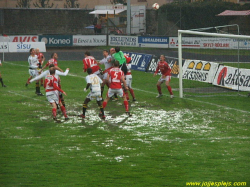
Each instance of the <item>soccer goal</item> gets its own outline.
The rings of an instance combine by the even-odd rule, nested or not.
[[[221,95],[247,95],[250,91],[250,36],[239,34],[239,27],[233,32],[237,34],[231,34],[227,26],[217,26],[219,27],[214,27],[189,30],[179,30],[177,39],[178,47],[179,75],[179,94],[180,98],[184,97],[197,96],[203,97]]]

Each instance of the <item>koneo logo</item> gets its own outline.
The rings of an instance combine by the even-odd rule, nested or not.
[[[41,42],[45,42],[46,45],[48,43],[48,39],[45,37],[44,36],[41,40]]]
[[[70,39],[63,39],[49,38],[49,44],[70,44],[71,40],[70,42]]]

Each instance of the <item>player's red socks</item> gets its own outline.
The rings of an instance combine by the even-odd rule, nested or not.
[[[56,108],[53,108],[52,111],[53,117],[56,117],[57,113],[56,115]]]
[[[44,83],[43,79],[42,77],[40,81],[42,81],[40,83],[42,87],[43,85],[43,81]]]
[[[125,92],[124,92],[127,100],[129,100],[129,96],[127,91]]]
[[[31,79],[31,78],[28,78],[27,83],[27,84],[31,83],[29,82]]]
[[[157,89],[160,95],[161,94],[162,94],[161,90],[161,86],[158,86],[157,84]]]
[[[107,103],[105,100],[102,105],[103,105],[103,109],[106,107]]]
[[[129,108],[128,101],[124,101],[124,104],[126,112],[130,111],[129,110]]]
[[[66,110],[64,106],[62,106],[60,107],[63,114],[66,119],[68,117],[66,113]]]
[[[170,95],[173,95],[172,91],[171,86],[167,86],[168,92],[169,90]]]
[[[132,94],[133,100],[135,97],[134,92],[132,88],[129,89],[131,96]]]

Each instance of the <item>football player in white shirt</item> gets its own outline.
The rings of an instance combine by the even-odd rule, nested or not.
[[[96,99],[100,109],[101,113],[101,119],[105,119],[104,110],[102,105],[101,88],[100,84],[104,83],[103,82],[97,75],[92,73],[92,69],[90,68],[87,69],[88,76],[86,76],[86,80],[87,84],[86,88],[84,88],[85,93],[89,87],[91,91],[90,92],[87,96],[84,102],[83,107],[83,113],[80,115],[78,116],[84,119],[85,118],[85,114],[87,109],[87,104],[92,100]]]
[[[2,87],[6,87],[6,86],[3,82],[1,72],[0,73],[0,81],[2,85]],[[1,59],[0,61],[0,66],[2,66]]]
[[[30,76],[26,84],[27,87],[28,85],[28,84],[32,77],[34,78],[34,77],[38,76],[39,72],[38,70],[39,66],[41,66],[39,62],[36,53],[35,55],[35,50],[36,49],[32,48],[30,50],[30,56],[28,58],[29,68],[29,72]],[[36,84],[36,91],[35,93],[39,96],[43,96],[43,95],[40,91],[39,79],[38,81],[37,79]]]
[[[104,64],[105,68],[105,70],[103,72],[103,82],[101,86],[101,97],[103,94],[105,84],[106,86],[107,84],[108,89],[109,88],[108,84],[107,77],[109,70],[112,69],[113,65],[112,67],[112,61],[111,63],[112,58],[110,54],[109,56],[109,52],[107,50],[103,50],[103,54],[104,58],[100,61],[99,60],[98,65]]]
[[[134,90],[132,88],[132,80],[131,65],[131,59],[129,62],[128,60],[126,65],[127,67],[127,71],[128,69],[126,76],[125,74],[126,81],[127,87],[128,85],[129,91],[130,93],[133,98],[133,101],[136,101],[135,94],[134,95]],[[127,91],[126,90],[125,94],[128,101],[129,101],[129,96]]]

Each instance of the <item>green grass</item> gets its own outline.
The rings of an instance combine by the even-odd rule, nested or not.
[[[81,113],[82,104],[87,94],[83,90],[86,84],[83,77],[87,75],[82,72],[82,62],[72,61],[63,61],[58,64],[63,69],[70,67],[70,75],[66,77],[61,77],[63,90],[69,95],[65,97],[67,111],[70,118],[70,122],[56,123],[51,119],[51,107],[44,97],[35,96],[35,85],[24,86],[28,76],[27,62],[19,62],[3,63],[1,70],[4,82],[9,87],[0,89],[1,100],[0,109],[0,186],[6,187],[27,186],[63,186],[67,187],[78,186],[138,186],[142,187],[149,186],[186,186],[186,182],[197,182],[208,181],[219,182],[223,181],[234,182],[247,182],[248,187],[250,183],[249,157],[250,133],[250,122],[249,115],[250,111],[249,98],[245,97],[232,96],[199,97],[178,99],[178,79],[172,78],[171,84],[177,97],[170,99],[167,89],[162,86],[164,97],[157,99],[156,83],[159,77],[154,78],[152,74],[137,71],[133,71],[133,84],[138,102],[130,103],[132,118],[127,118],[124,114],[121,98],[118,102],[109,102],[106,109],[107,115],[107,120],[103,121],[98,118],[97,104],[93,101],[89,104],[87,120],[83,121],[74,116]],[[59,111],[57,116],[62,117]]]

